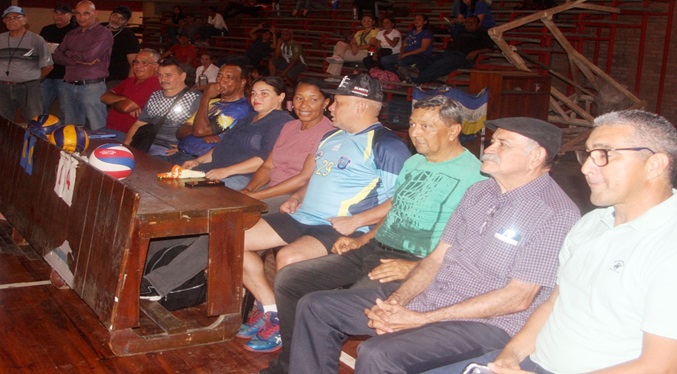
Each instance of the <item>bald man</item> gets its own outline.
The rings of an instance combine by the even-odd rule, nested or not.
[[[63,105],[64,115],[63,122],[83,126],[88,123],[90,128],[94,130],[104,127],[106,120],[106,105],[99,99],[106,91],[105,81],[109,74],[108,70],[113,42],[113,37],[110,31],[97,21],[97,12],[94,4],[90,1],[82,1],[77,4],[73,13],[79,27],[69,32],[54,53],[54,61],[66,67],[64,90],[64,101]]]

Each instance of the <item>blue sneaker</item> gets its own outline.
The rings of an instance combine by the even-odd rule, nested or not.
[[[256,336],[261,329],[264,325],[266,321],[265,314],[257,309],[250,314],[249,321],[248,319],[247,323],[241,325],[237,334],[236,337],[244,339],[250,339]]]
[[[279,320],[277,313],[266,313],[266,322],[257,335],[246,343],[245,343],[244,348],[249,351],[264,353],[270,353],[279,350],[282,346],[282,342],[280,333]]]

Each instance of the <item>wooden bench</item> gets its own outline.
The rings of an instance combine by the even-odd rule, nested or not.
[[[81,160],[74,179],[72,205],[68,206],[54,191],[61,150],[39,139],[35,144],[31,176],[19,165],[26,129],[2,119],[0,128],[0,210],[18,233],[39,253],[48,257],[67,240],[71,251],[61,251],[63,266],[61,273],[69,282],[72,288],[95,313],[110,333],[109,344],[115,354],[124,355],[218,342],[233,338],[241,322],[242,288],[242,267],[244,230],[252,226],[265,208],[265,204],[227,188],[186,189],[182,181],[158,181],[156,173],[170,170],[170,164],[135,151],[136,165],[132,174],[122,181],[110,177]],[[168,312],[159,303],[145,302],[140,305],[139,289],[150,239],[195,235],[210,234],[207,302],[199,307],[173,313]]]

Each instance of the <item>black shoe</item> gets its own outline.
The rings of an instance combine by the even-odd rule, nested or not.
[[[142,278],[140,289],[140,298],[146,300],[154,301],[158,301],[162,298],[155,289],[149,282],[146,278]]]

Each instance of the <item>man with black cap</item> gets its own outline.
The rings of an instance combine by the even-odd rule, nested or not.
[[[54,7],[53,14],[54,24],[44,26],[40,32],[40,36],[42,36],[48,44],[51,54],[62,41],[68,32],[76,28],[76,24],[72,20],[72,10],[70,6],[66,4],[59,4]],[[40,88],[43,105],[43,114],[49,114],[52,105],[55,99],[59,97],[60,110],[57,114],[60,119],[63,111],[63,100],[60,93],[65,73],[65,66],[55,63],[52,70],[40,84]]]
[[[132,12],[130,8],[126,6],[117,6],[112,11],[109,17],[109,22],[104,24],[111,32],[113,36],[113,44],[110,63],[108,68],[109,74],[106,84],[108,89],[116,86],[125,79],[133,76],[132,63],[140,49],[139,41],[132,31],[126,27],[127,23],[132,16]]]
[[[355,369],[359,373],[420,372],[462,360],[503,346],[522,326],[532,311],[547,299],[554,288],[558,253],[566,234],[579,217],[579,210],[548,174],[550,165],[561,143],[561,129],[533,118],[507,118],[487,122],[487,127],[495,131],[492,142],[483,155],[481,171],[492,177],[470,187],[449,220],[436,249],[415,267],[401,286],[388,283],[376,289],[356,289],[313,292],[303,297],[298,303],[289,371],[293,373],[314,373],[337,372],[342,342],[349,335],[369,335],[373,337],[360,344]]]
[[[243,279],[245,287],[254,295],[258,303],[258,312],[238,331],[238,337],[250,340],[245,344],[245,349],[261,352],[277,351],[281,346],[275,296],[265,277],[263,263],[256,252],[283,246],[277,254],[276,263],[278,269],[295,262],[327,255],[335,242],[341,236],[360,235],[368,231],[385,216],[390,207],[390,199],[394,193],[396,179],[405,161],[410,155],[406,146],[398,137],[378,122],[378,115],[382,105],[383,93],[380,84],[365,73],[350,77],[345,76],[336,90],[323,90],[335,96],[333,104],[329,107],[337,130],[325,136],[317,150],[315,171],[306,186],[292,195],[280,208],[281,213],[268,214],[245,233],[244,274]]]
[[[16,110],[20,111],[25,122],[42,113],[42,103],[39,86],[40,82],[53,68],[53,61],[47,45],[42,37],[27,30],[26,25],[28,20],[23,9],[17,6],[10,6],[2,14],[2,20],[8,31],[0,35],[0,87],[0,116],[11,121],[15,120]]]

